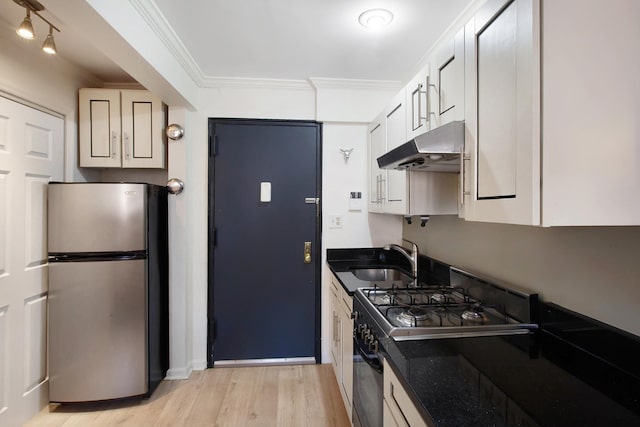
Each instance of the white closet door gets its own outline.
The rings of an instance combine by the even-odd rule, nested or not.
[[[48,403],[47,388],[47,304],[48,292],[46,194],[46,187],[49,180],[63,180],[64,120],[5,98],[0,97],[0,425],[21,425]]]

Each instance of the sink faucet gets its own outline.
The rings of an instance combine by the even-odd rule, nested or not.
[[[385,250],[395,250],[399,252],[403,255],[410,261],[412,269],[412,275],[415,277],[414,286],[417,285],[418,275],[418,260],[419,252],[417,244],[413,242],[403,238],[402,240],[412,245],[412,249],[411,253],[401,246],[394,244],[387,245],[382,248]]]

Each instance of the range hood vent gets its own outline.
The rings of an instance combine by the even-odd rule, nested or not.
[[[377,158],[378,165],[381,169],[412,170],[431,172],[460,172],[460,155],[464,148],[464,121],[454,121],[422,134]]]

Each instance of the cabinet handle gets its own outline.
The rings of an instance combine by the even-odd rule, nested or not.
[[[427,107],[426,116],[426,122],[430,122],[432,114],[433,115],[435,115],[435,113],[431,111],[430,101],[430,89],[433,88],[436,92],[436,96],[437,94],[439,98],[439,96],[436,85],[431,83],[430,80],[430,76],[427,76],[426,83],[427,84],[426,91],[426,109]]]
[[[460,207],[464,206],[465,196],[470,195],[470,191],[465,191],[465,161],[470,160],[470,157],[465,155],[464,146],[460,150],[460,178],[461,182],[460,187]]]
[[[383,178],[383,175],[380,176],[381,191],[380,192],[381,195],[380,199],[382,204],[385,200],[386,202],[386,192],[384,182],[386,185],[386,179]]]
[[[422,83],[419,83],[415,90],[412,93],[412,130],[415,131],[423,125],[420,121],[424,120],[428,121],[428,117],[422,117],[422,109],[420,99],[421,95],[427,95],[427,92],[422,90],[423,86]],[[417,122],[416,126],[415,104],[414,99],[416,95],[418,98],[418,107]]]
[[[124,132],[124,137],[125,153],[125,157],[128,161],[130,158],[130,154],[129,137],[127,132]]]
[[[115,158],[117,154],[116,152],[116,148],[117,136],[115,131],[112,131],[111,144],[112,157]]]

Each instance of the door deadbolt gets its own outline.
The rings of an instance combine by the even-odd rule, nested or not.
[[[305,242],[304,245],[304,263],[311,263],[312,259],[311,254],[311,242]]]

